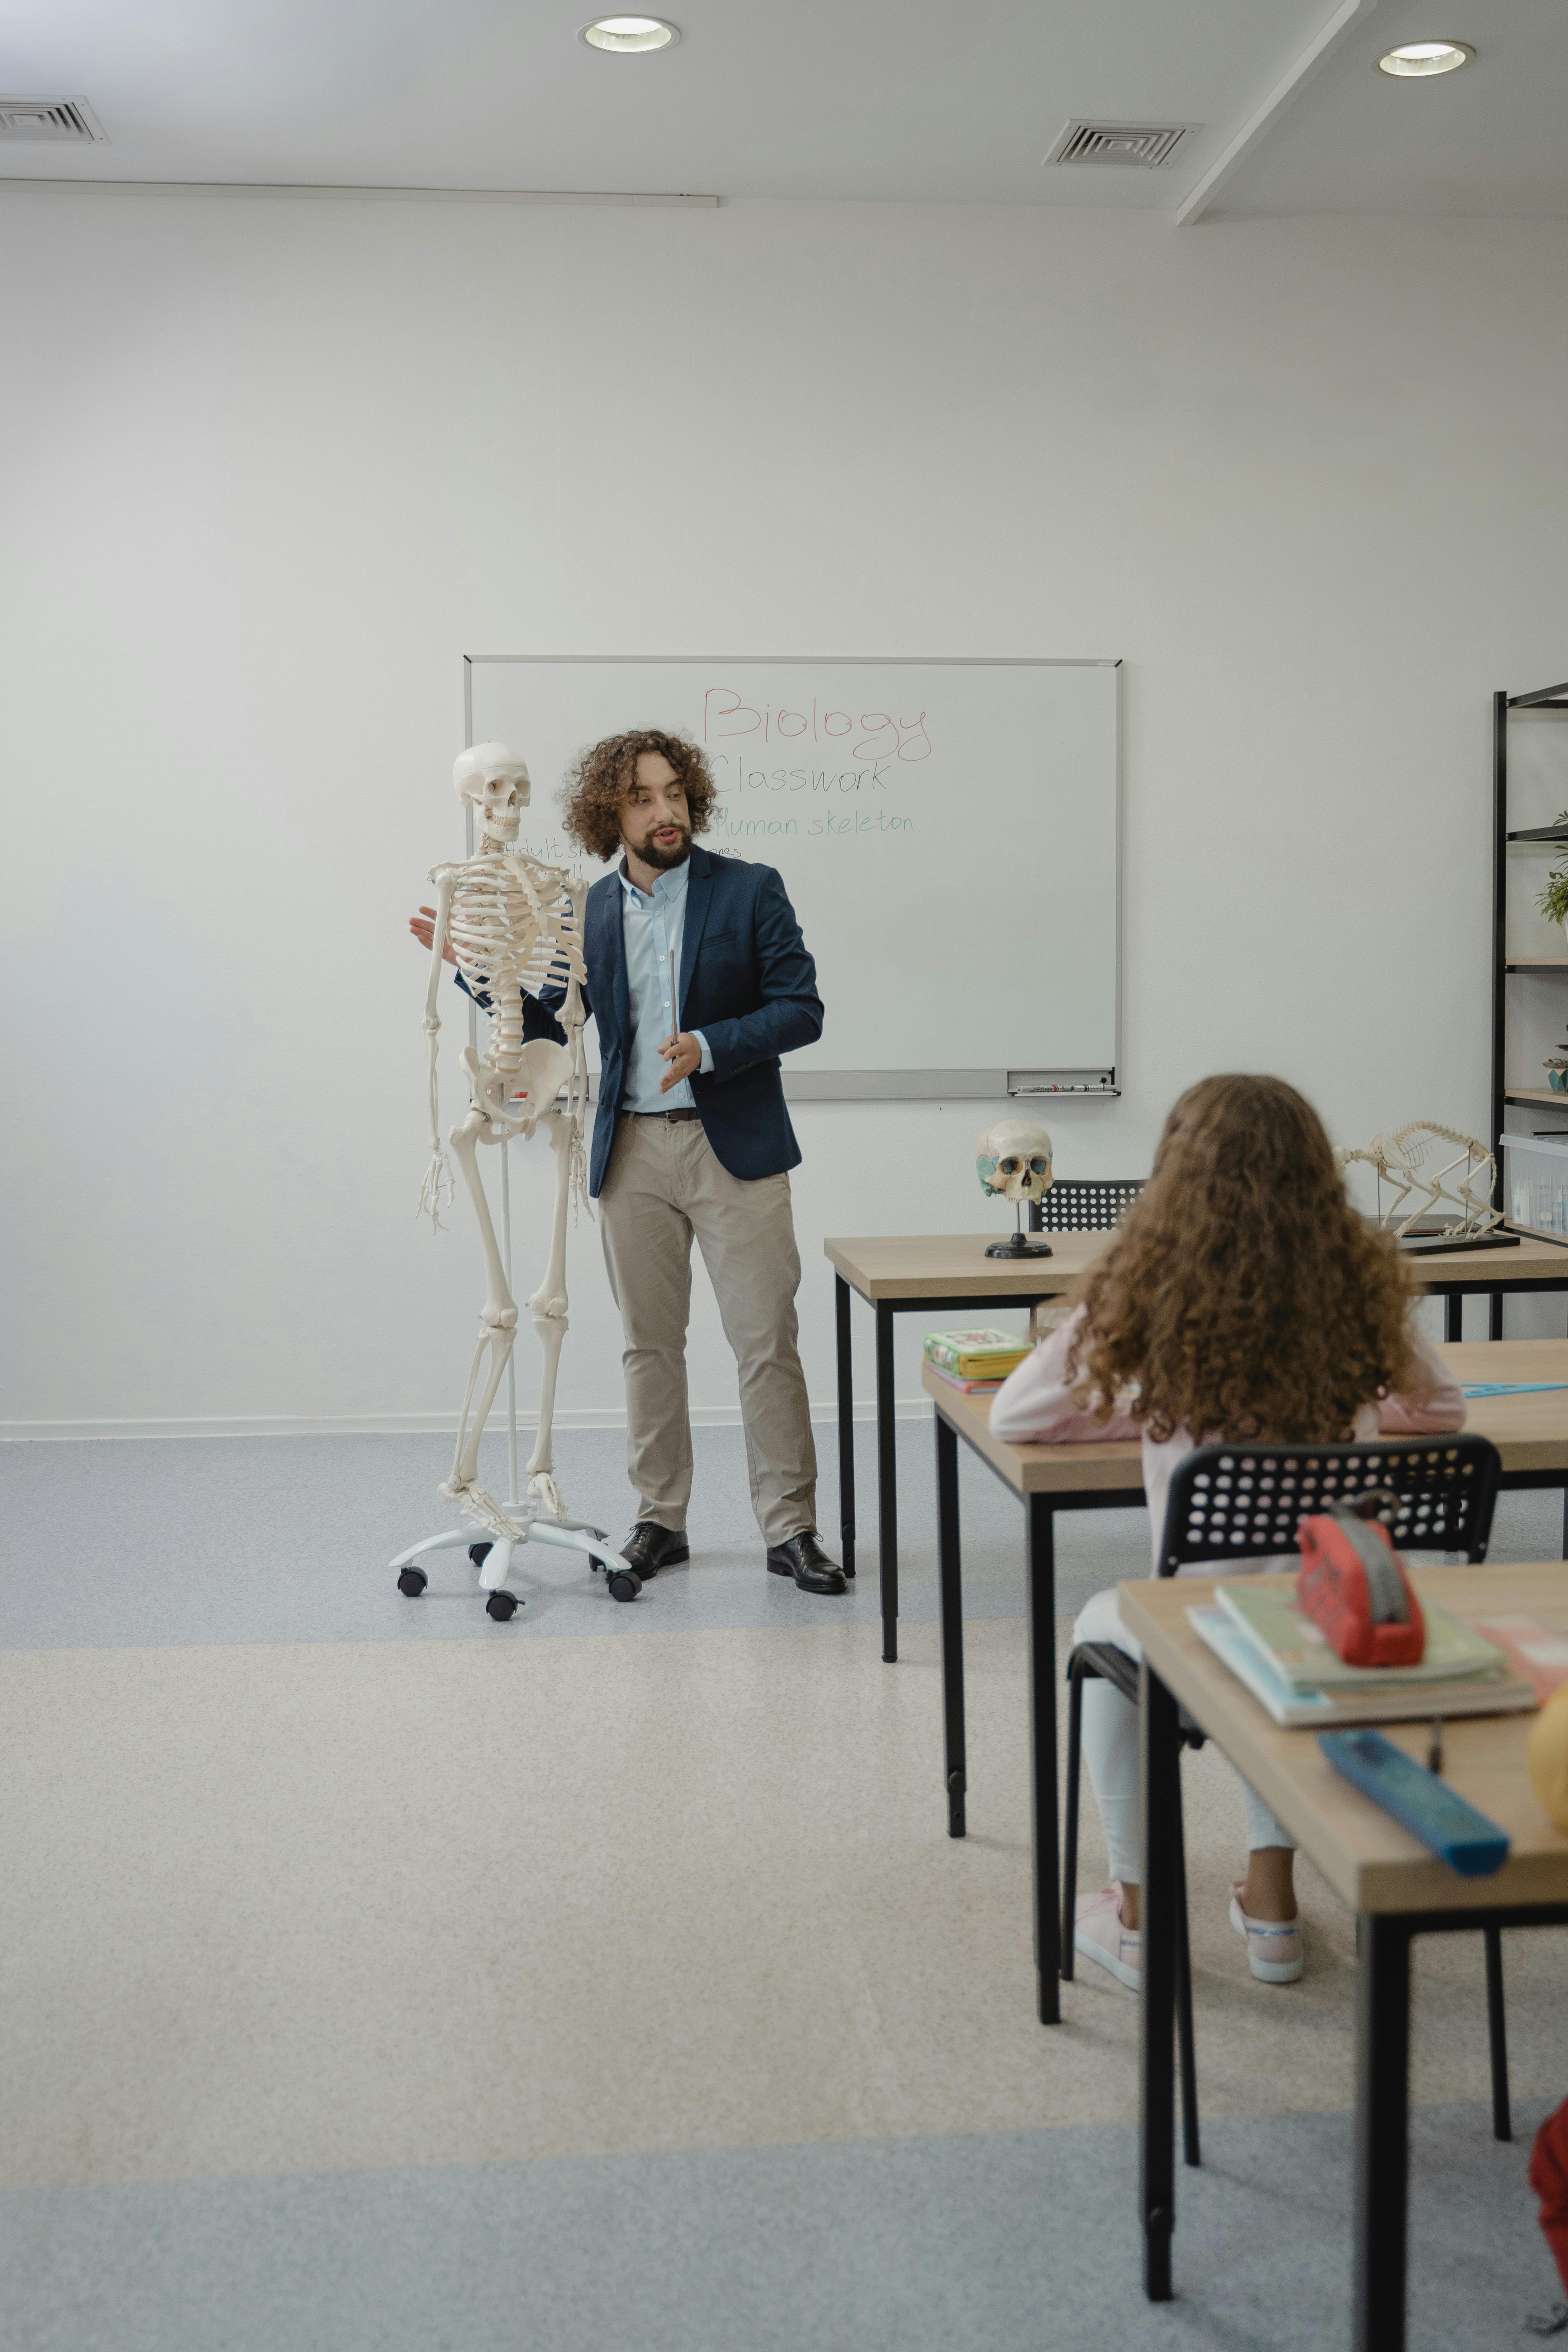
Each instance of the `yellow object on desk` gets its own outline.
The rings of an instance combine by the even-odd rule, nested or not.
[[[1533,1792],[1555,1827],[1568,1832],[1568,1686],[1563,1686],[1542,1710],[1530,1733],[1527,1748],[1527,1767]]]

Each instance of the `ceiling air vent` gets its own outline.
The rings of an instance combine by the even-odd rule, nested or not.
[[[1193,125],[1160,126],[1077,121],[1068,122],[1043,161],[1047,164],[1136,166],[1153,169],[1166,164]]]
[[[81,99],[0,96],[0,141],[64,141],[109,143],[89,106]]]

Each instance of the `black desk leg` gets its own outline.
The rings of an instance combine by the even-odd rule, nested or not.
[[[1463,1338],[1463,1294],[1448,1294],[1445,1298],[1445,1340],[1448,1342],[1461,1341]]]
[[[852,1577],[855,1570],[855,1488],[854,1412],[850,1287],[842,1276],[836,1274],[837,1369],[841,1544],[845,1574]]]
[[[1484,1936],[1494,2137],[1502,2142],[1512,2141],[1500,1930],[1495,1924],[1483,1929]]]
[[[1026,1497],[1027,1619],[1034,1915],[1039,2021],[1056,2023],[1060,2018],[1060,1879],[1058,1837],[1056,1626],[1052,1507],[1047,1497]]]
[[[1503,1336],[1503,1293],[1494,1289],[1489,1296],[1489,1339],[1494,1341],[1500,1340]]]
[[[957,1440],[953,1429],[939,1413],[935,1418],[938,1545],[945,1773],[949,1836],[963,1837],[966,1831],[965,1794],[966,1779],[962,1597]]]
[[[876,1305],[876,1368],[879,1559],[884,1662],[896,1662],[898,1653],[897,1472],[894,1415],[893,1314],[888,1305]]]
[[[1352,2337],[1353,2352],[1404,2352],[1407,2189],[1407,2099],[1409,1932],[1400,1918],[1365,1914],[1358,1919],[1357,2068],[1354,2175],[1354,2264]]]
[[[1174,2226],[1174,2036],[1177,1964],[1177,1905],[1184,1899],[1181,1871],[1178,1712],[1175,1700],[1144,1660],[1141,1668],[1141,1783],[1143,1858],[1141,1906],[1142,1975],[1140,2201],[1143,2235],[1145,2295],[1152,2302],[1173,2299],[1171,2242]]]

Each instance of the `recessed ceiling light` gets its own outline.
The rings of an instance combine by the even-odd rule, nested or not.
[[[1477,53],[1468,43],[1447,40],[1436,40],[1404,44],[1378,58],[1378,70],[1397,78],[1423,78],[1448,73],[1468,63]]]
[[[617,53],[637,53],[663,49],[679,41],[679,30],[669,22],[648,16],[609,16],[592,22],[583,28],[579,37],[585,44],[605,51]]]

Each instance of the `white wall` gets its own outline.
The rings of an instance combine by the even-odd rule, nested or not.
[[[6,310],[4,626],[9,1066],[5,1413],[25,1423],[441,1422],[460,1395],[480,1286],[470,1231],[432,1239],[412,1213],[424,1158],[420,960],[401,928],[426,867],[460,841],[449,790],[465,651],[1121,655],[1127,659],[1125,1099],[1055,1110],[1061,1173],[1142,1171],[1173,1093],[1215,1067],[1272,1068],[1305,1087],[1341,1139],[1422,1114],[1480,1130],[1486,1118],[1489,693],[1563,676],[1564,384],[1568,383],[1568,231],[1562,223],[1218,220],[1181,234],[1145,215],[752,204],[694,213],[5,191],[0,202]],[[982,1229],[971,1154],[984,1107],[800,1108],[805,1340],[814,1396],[833,1391],[826,1232]],[[563,1402],[575,1412],[616,1412],[619,1339],[590,1230],[578,1233]],[[693,1399],[729,1407],[732,1374],[704,1293],[693,1352]],[[954,874],[967,918],[984,921],[986,869]],[[523,1204],[547,1192],[543,1150],[518,1170]]]

